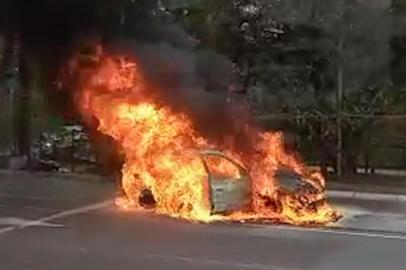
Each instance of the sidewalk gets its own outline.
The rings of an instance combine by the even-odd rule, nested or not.
[[[36,179],[39,178],[46,179],[50,178],[63,179],[68,179],[81,180],[101,182],[107,181],[107,178],[100,175],[93,174],[87,173],[70,173],[48,172],[39,172],[21,171],[17,171],[0,169],[0,179],[4,178],[13,177],[32,177]]]
[[[389,201],[406,202],[406,195],[402,195],[385,193],[374,193],[364,192],[348,191],[328,190],[327,193],[327,197],[330,198],[344,198],[361,199],[366,200],[385,201]]]
[[[68,209],[92,203],[114,198],[115,196],[115,190],[114,183],[107,181],[107,179],[100,176],[91,175],[87,175],[48,173],[36,173],[20,171],[10,171],[0,170],[0,200],[7,201],[24,200],[36,202],[56,202],[52,206],[57,208],[60,207]]]
[[[327,183],[328,195],[331,197],[352,198],[372,200],[406,201],[406,178],[404,177],[383,176],[375,175],[353,175],[339,181],[335,179],[330,179]]]

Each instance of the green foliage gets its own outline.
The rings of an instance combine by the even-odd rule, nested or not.
[[[374,90],[367,90],[354,92],[349,94],[344,98],[343,109],[343,114],[348,132],[355,137],[362,135],[363,131],[368,130],[374,122],[374,116],[395,115],[406,113],[406,108],[404,105],[406,101],[406,93],[404,90],[390,89],[376,89]]]

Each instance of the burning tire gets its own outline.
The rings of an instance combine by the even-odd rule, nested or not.
[[[152,209],[156,207],[156,201],[151,191],[152,190],[146,189],[141,192],[139,199],[139,204],[146,209]]]

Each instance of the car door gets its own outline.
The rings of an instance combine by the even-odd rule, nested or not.
[[[208,175],[209,196],[212,214],[224,214],[236,211],[251,210],[251,191],[252,193],[251,183],[246,169],[237,162],[222,153],[218,151],[203,151],[200,153]]]

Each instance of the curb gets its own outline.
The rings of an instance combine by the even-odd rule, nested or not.
[[[68,179],[85,180],[100,182],[106,181],[107,177],[91,174],[70,173],[50,172],[38,172],[18,171],[6,170],[0,169],[0,177],[4,176],[5,177],[27,177],[31,176],[36,177],[45,177],[43,178],[52,177],[58,179],[64,179],[64,180]]]
[[[345,191],[329,190],[331,191],[327,191],[327,197],[330,198],[350,198],[368,200],[387,201],[406,202],[406,195],[392,194],[373,193],[363,192],[349,191]]]

